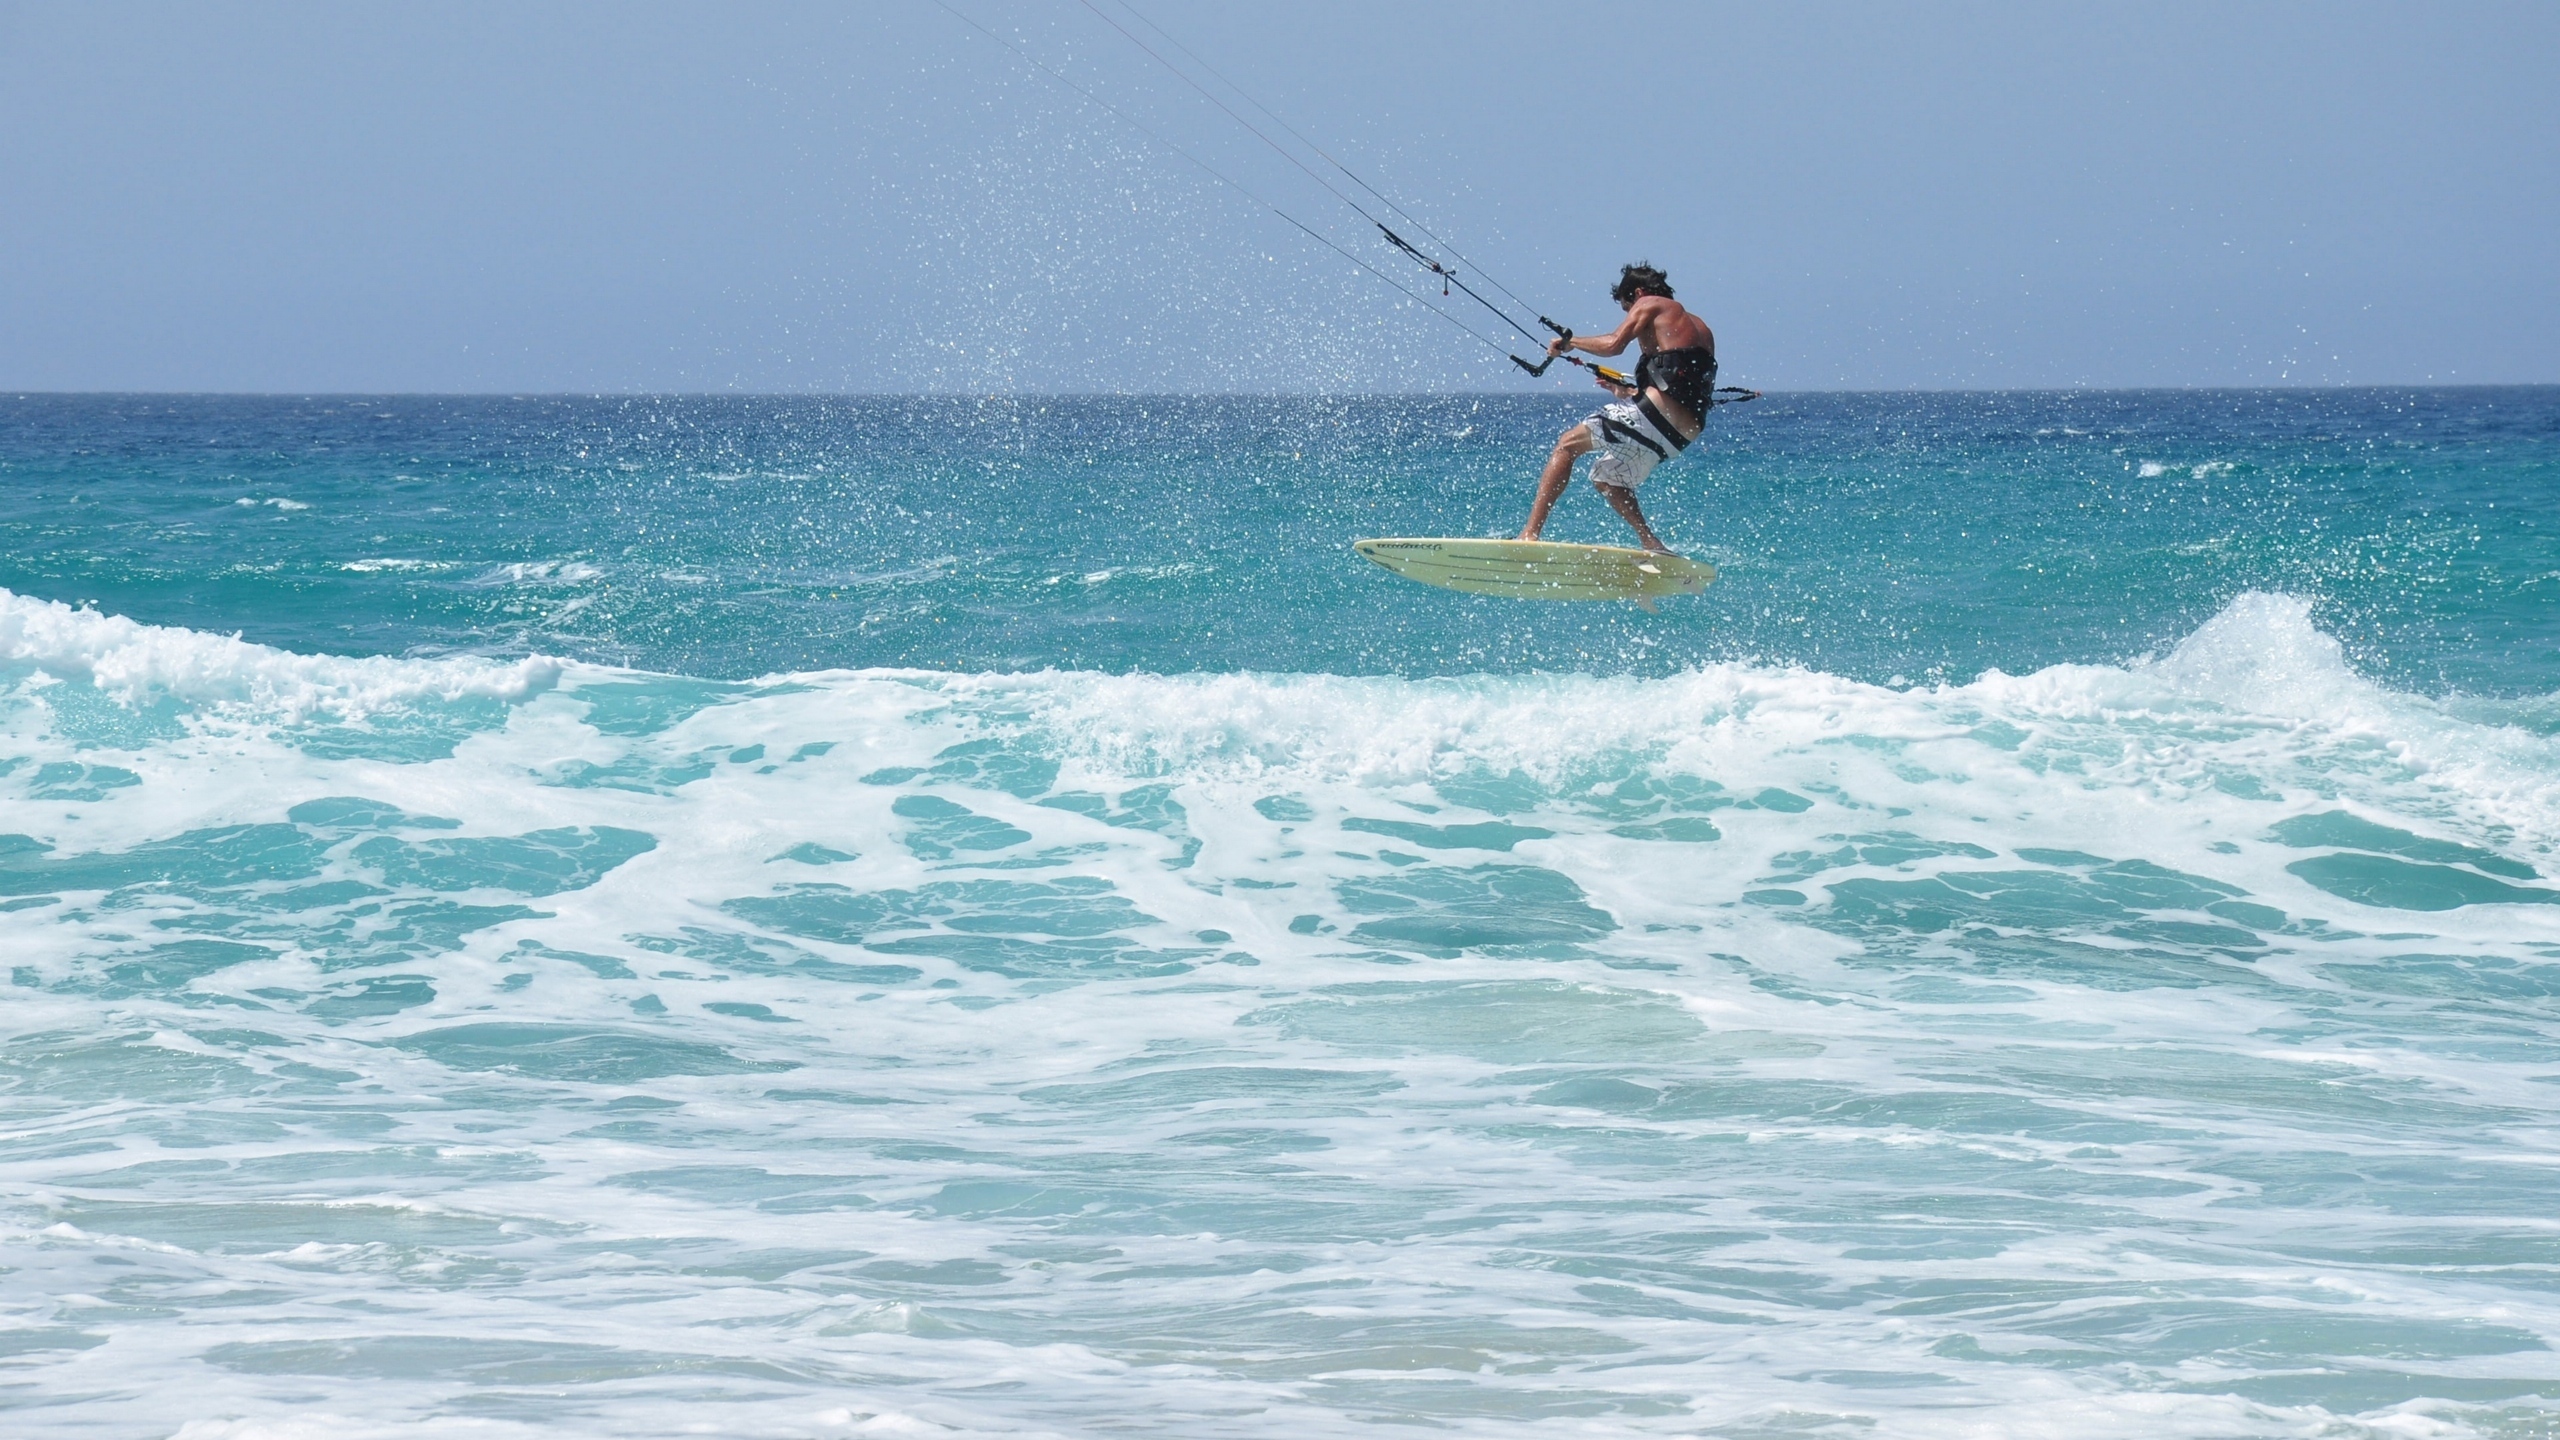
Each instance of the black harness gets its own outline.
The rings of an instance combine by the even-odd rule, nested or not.
[[[1635,403],[1639,411],[1671,444],[1675,452],[1684,451],[1690,442],[1654,404],[1647,393],[1639,391]],[[1657,447],[1653,447],[1661,458],[1668,459]]]

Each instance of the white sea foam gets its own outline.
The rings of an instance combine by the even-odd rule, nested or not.
[[[571,558],[529,562],[509,562],[492,567],[474,579],[474,584],[491,585],[580,584],[600,578],[604,572],[588,562]]]
[[[1373,783],[1417,782],[1473,768],[1521,772],[1548,781],[1615,755],[1698,756],[1747,744],[1915,743],[1969,733],[1987,714],[2025,725],[2076,725],[2100,735],[2121,724],[2155,736],[2195,727],[2247,736],[2212,742],[2308,756],[2328,747],[2383,748],[2407,781],[2461,771],[2482,797],[2536,798],[2496,819],[2560,844],[2560,747],[2538,735],[2456,719],[2443,703],[2384,689],[2358,676],[2299,596],[2242,594],[2166,656],[2126,666],[2062,665],[2021,677],[1994,672],[1967,684],[1905,689],[1804,670],[1728,663],[1665,677],[1490,676],[1418,681],[1238,674],[1175,676],[1088,674],[930,676],[943,695],[1028,707],[1074,752],[1122,775],[1208,779],[1291,773]]]
[[[510,663],[463,658],[428,660],[295,654],[232,637],[156,625],[0,590],[0,665],[25,666],[55,678],[82,680],[126,704],[143,704],[165,696],[186,704],[240,709],[267,718],[290,721],[323,714],[352,718],[427,701],[482,697],[518,701],[555,685],[563,672],[560,661],[538,657]]]
[[[2407,697],[2394,697],[2354,673],[2338,640],[2317,628],[2308,599],[2253,591],[2238,597],[2177,645],[2169,656],[2134,668],[2131,679],[2161,682],[2160,703],[2203,700],[2248,714],[2303,719],[2390,707],[2406,710]]]
[[[1215,567],[1202,562],[1186,561],[1154,566],[1125,566],[1085,573],[1079,578],[1086,585],[1098,585],[1120,578],[1151,580],[1183,578],[1213,573]],[[1064,577],[1050,577],[1045,583],[1055,584]]]
[[[2150,479],[2163,477],[2175,469],[2185,470],[2188,478],[2199,481],[2232,473],[2237,467],[2230,461],[2211,461],[2188,465],[2179,465],[2156,461],[2139,462],[2137,473],[2139,478]]]
[[[2499,1434],[2501,1400],[2559,1385],[2560,1305],[2540,1278],[2560,1036],[2540,947],[2560,946],[2560,905],[2396,909],[2316,884],[2274,826],[2343,810],[2411,838],[2535,857],[2553,743],[2361,680],[2300,598],[2245,595],[2161,658],[1907,689],[1742,664],[1659,678],[801,674],[738,687],[577,666],[427,761],[387,762],[268,732],[25,757],[132,768],[142,782],[76,807],[15,798],[35,765],[0,776],[0,833],[42,833],[52,852],[0,851],[0,874],[56,903],[0,912],[12,964],[9,1114],[29,1143],[0,1182],[1,1303],[44,1336],[108,1337],[22,1353],[16,1383],[137,1434],[550,1433],[1372,1435],[1387,1415],[1481,1436],[1760,1434],[2376,1437]]]

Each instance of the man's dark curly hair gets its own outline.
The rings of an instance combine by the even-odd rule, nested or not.
[[[1652,294],[1669,298],[1675,295],[1665,272],[1643,260],[1622,267],[1621,277],[1611,291],[1613,300],[1625,306],[1643,295]]]

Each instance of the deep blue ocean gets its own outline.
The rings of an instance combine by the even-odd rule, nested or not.
[[[0,1432],[85,1437],[979,1436],[2508,1437],[2560,1433],[2560,388],[1779,396],[1729,408],[1642,492],[1657,529],[1721,579],[1660,609],[1470,598],[1400,581],[1348,549],[1370,535],[1509,535],[1576,397],[1032,399],[0,397]],[[1587,486],[1565,500],[1549,538],[1623,542]]]

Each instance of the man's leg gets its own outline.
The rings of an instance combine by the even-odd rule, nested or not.
[[[1643,550],[1670,553],[1667,547],[1651,531],[1641,511],[1636,494],[1632,489],[1595,482],[1594,487],[1636,532]]]
[[[1595,443],[1587,427],[1578,423],[1559,438],[1542,472],[1530,517],[1517,538],[1528,541],[1538,540],[1553,507],[1570,483],[1572,467],[1578,457],[1592,450]]]

